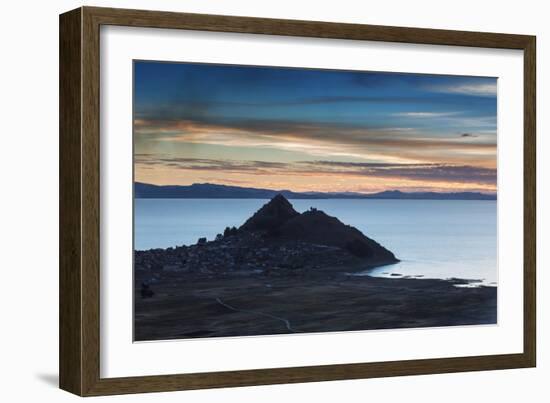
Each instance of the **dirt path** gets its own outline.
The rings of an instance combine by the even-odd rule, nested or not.
[[[284,318],[273,315],[268,313],[257,311],[239,309],[232,306],[224,302],[219,298],[216,298],[216,302],[229,309],[234,311],[259,315],[272,318],[273,319],[283,322],[288,330],[291,332],[300,332],[300,331],[293,328],[292,327],[289,320]]]

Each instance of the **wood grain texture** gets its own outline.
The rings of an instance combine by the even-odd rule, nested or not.
[[[84,107],[81,112],[82,116],[82,227],[82,280],[83,284],[82,293],[82,331],[83,355],[82,388],[85,394],[92,390],[99,377],[100,369],[100,222],[100,141],[99,115],[100,107],[99,101],[100,75],[99,62],[100,58],[99,47],[99,26],[90,15],[86,8],[82,8],[82,102]]]
[[[477,47],[523,49],[530,36],[493,33],[460,31],[369,25],[277,19],[184,13],[87,7],[85,8],[99,23],[107,25],[114,25],[211,31],[294,36],[340,39],[382,41],[391,42],[432,44]]]
[[[535,209],[536,205],[535,120],[536,103],[535,90],[535,40],[534,36],[318,22],[147,11],[84,7],[60,16],[60,294],[60,387],[68,391],[84,396],[270,384],[320,381],[530,367],[536,364],[535,277]],[[120,378],[100,378],[100,254],[100,199],[99,70],[99,33],[101,25],[113,25],[327,38],[514,49],[524,50],[524,263],[524,353],[518,354],[318,366]]]
[[[536,41],[535,37],[530,37],[524,49],[524,354],[526,359],[532,366],[536,366]]]
[[[82,358],[81,354],[83,349],[81,337],[82,333],[81,288],[82,272],[80,263],[81,259],[81,165],[81,112],[82,108],[80,91],[81,83],[81,10],[75,10],[60,16],[60,75],[59,80],[60,101],[59,110],[60,140],[59,147],[60,185],[59,224],[60,228],[59,253],[60,270],[59,275],[59,324],[60,328],[59,353],[60,371],[59,378],[60,388],[81,395]]]

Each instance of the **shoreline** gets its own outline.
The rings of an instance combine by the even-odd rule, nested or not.
[[[391,273],[380,273],[383,275],[375,275],[370,272],[385,266],[393,266],[390,264],[372,268],[368,268],[360,272],[348,273],[346,274],[352,277],[361,277],[365,276],[369,277],[389,279],[405,279],[428,280],[435,280],[451,282],[457,287],[491,287],[497,288],[498,284],[495,282],[486,282],[485,279],[479,279],[455,277],[442,278],[432,277],[427,277],[423,274],[413,274]]]

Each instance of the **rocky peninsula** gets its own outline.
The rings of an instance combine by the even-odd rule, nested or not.
[[[411,278],[379,278],[352,275],[366,269],[399,262],[392,252],[354,228],[315,208],[298,213],[284,196],[278,194],[261,208],[240,227],[228,227],[212,241],[200,237],[195,245],[134,252],[135,282],[135,337],[136,341],[201,337],[262,335],[269,334],[358,330],[435,326],[466,325],[496,323],[496,287],[465,288],[456,285],[468,285],[468,280],[434,280]]]

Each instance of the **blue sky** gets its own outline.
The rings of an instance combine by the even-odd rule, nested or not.
[[[160,184],[188,184],[200,182],[235,184],[278,189],[369,192],[389,189],[454,191],[461,190],[496,191],[496,144],[497,78],[306,69],[136,61],[134,65],[134,127],[136,151],[136,180]]]

